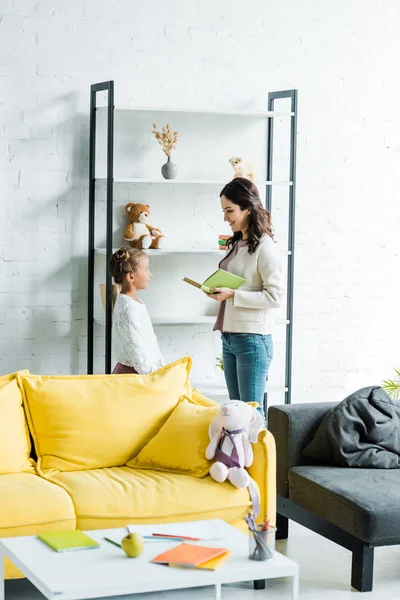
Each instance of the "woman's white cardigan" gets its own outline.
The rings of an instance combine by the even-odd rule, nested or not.
[[[240,290],[236,290],[233,298],[229,298],[226,302],[223,326],[223,330],[227,332],[240,333],[271,334],[273,327],[273,317],[272,310],[280,306],[283,293],[283,273],[281,257],[276,244],[268,235],[263,235],[253,255],[249,253],[247,246],[239,248],[236,256],[229,262],[228,271],[246,279]]]

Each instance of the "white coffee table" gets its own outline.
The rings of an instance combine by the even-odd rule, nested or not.
[[[298,600],[298,589],[299,567],[295,562],[276,552],[273,558],[264,562],[252,561],[248,559],[248,535],[222,521],[213,521],[221,533],[221,539],[199,542],[204,545],[228,548],[231,552],[229,559],[216,571],[206,571],[174,568],[153,564],[149,561],[161,552],[173,546],[177,542],[146,543],[144,552],[138,559],[128,559],[121,549],[104,540],[105,536],[119,532],[121,538],[125,535],[124,530],[99,530],[86,532],[94,539],[102,543],[100,549],[61,553],[56,553],[41,542],[35,536],[27,537],[0,538],[0,600],[5,600],[4,590],[3,557],[7,557],[47,599],[70,600],[82,600],[139,593],[208,586],[215,586],[216,598],[221,599],[221,584],[286,577],[292,577],[292,599]],[[190,536],[190,523],[186,523],[188,534]]]

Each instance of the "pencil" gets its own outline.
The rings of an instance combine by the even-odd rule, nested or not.
[[[121,544],[119,544],[116,542],[106,537],[104,537],[104,541],[105,540],[114,545],[120,548],[121,548]]]

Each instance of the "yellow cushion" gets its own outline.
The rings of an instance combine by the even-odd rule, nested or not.
[[[13,473],[20,473],[26,471],[33,471],[33,461],[29,459],[31,448],[29,434],[24,412],[22,396],[21,392],[15,379],[10,379],[10,376],[1,377],[0,384],[0,474]]]
[[[43,479],[34,473],[17,473],[19,474],[0,475],[0,537],[28,536],[47,531],[74,529],[76,525],[75,513],[73,503],[67,492],[59,486]],[[6,559],[5,564],[5,579],[22,577],[21,573]]]
[[[197,388],[193,388],[192,390],[191,399],[193,403],[208,407],[211,406],[219,406],[221,405],[217,403],[208,398],[201,393]]]
[[[8,374],[0,376],[0,386],[1,386],[14,379],[16,379],[17,375],[20,374],[28,374],[29,372],[29,370],[22,370]]]
[[[50,480],[64,487],[73,499],[77,520],[77,527],[81,529],[98,529],[120,527],[135,523],[155,523],[197,520],[212,518],[220,518],[230,522],[236,522],[247,514],[250,504],[248,489],[236,489],[230,482],[217,483],[209,476],[202,479],[192,477],[187,475],[131,469],[125,466],[88,471],[61,473],[54,473]]]
[[[211,422],[219,410],[219,405],[206,407],[194,404],[183,397],[169,418],[154,438],[152,438],[136,457],[127,463],[128,467],[143,469],[149,469],[179,473],[184,473],[200,478],[206,476],[212,463],[205,458],[205,451],[209,441],[208,430]]]
[[[4,475],[0,475],[0,537],[23,535],[32,535],[53,524],[60,524],[60,528],[71,529],[75,528],[75,514],[73,502],[67,492],[59,486],[48,481],[33,472]]]
[[[25,407],[38,458],[38,469],[41,474],[51,470],[72,471],[122,465],[139,452],[142,448],[159,430],[175,407],[182,395],[190,395],[191,390],[188,378],[192,360],[188,356],[147,375],[102,375],[56,376],[19,375],[24,392]]]

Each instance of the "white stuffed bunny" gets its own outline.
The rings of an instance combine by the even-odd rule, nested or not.
[[[217,459],[210,469],[210,475],[216,482],[223,482],[227,479],[237,488],[249,487],[251,479],[244,467],[249,467],[253,461],[253,452],[251,443],[257,443],[259,431],[265,426],[261,415],[256,409],[258,403],[248,403],[238,400],[232,400],[223,404],[210,425],[209,430],[210,442],[205,453],[207,460]]]

